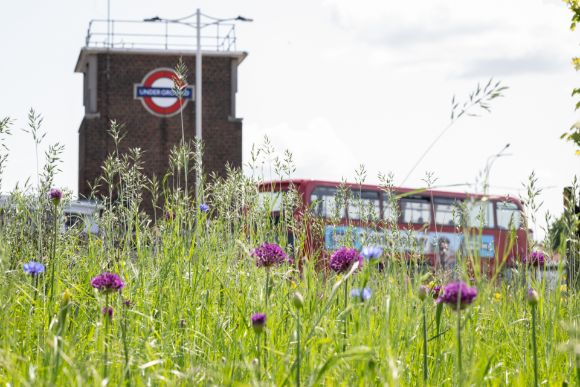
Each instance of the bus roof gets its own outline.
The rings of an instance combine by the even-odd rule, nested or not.
[[[462,192],[442,190],[435,187],[435,189],[402,187],[393,186],[393,190],[398,193],[403,194],[402,196],[409,196],[413,195],[422,196],[432,196],[449,198],[485,200],[504,201],[515,203],[522,209],[521,201],[517,198],[509,195],[496,195],[490,194],[486,195],[477,193]],[[337,187],[344,184],[350,188],[354,188],[366,190],[385,190],[381,186],[370,184],[362,184],[347,182],[340,182],[327,180],[307,179],[285,179],[281,180],[266,181],[259,184],[260,187],[266,188],[270,186],[279,187],[285,187],[291,185],[299,186],[304,185]]]

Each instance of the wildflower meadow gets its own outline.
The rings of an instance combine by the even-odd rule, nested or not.
[[[58,148],[51,148],[36,187],[25,185],[13,191],[4,201],[0,221],[0,383],[7,385],[387,385],[517,385],[580,385],[580,308],[577,288],[565,285],[566,259],[555,264],[556,285],[543,273],[550,255],[563,250],[535,252],[533,245],[515,267],[501,267],[491,276],[469,268],[478,267],[478,256],[464,256],[453,273],[438,270],[403,259],[387,247],[369,244],[359,251],[349,244],[332,251],[306,249],[320,223],[305,208],[298,214],[299,199],[291,194],[283,197],[285,211],[274,218],[270,203],[261,201],[257,186],[264,178],[258,166],[250,177],[232,169],[226,177],[208,176],[195,182],[184,178],[185,164],[200,172],[201,145],[176,145],[170,171],[160,180],[145,176],[137,151],[110,154],[95,192],[99,233],[88,232],[88,217],[64,228],[64,208],[71,194],[53,186],[58,163]],[[292,171],[291,159],[275,160],[272,167],[278,179],[289,177]],[[121,128],[112,124],[113,141],[120,141]],[[140,208],[149,201],[154,212],[146,213]],[[253,159],[263,166],[264,150]]]

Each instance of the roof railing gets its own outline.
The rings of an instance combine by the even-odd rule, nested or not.
[[[90,20],[85,41],[85,47],[98,48],[131,48],[173,50],[197,50],[197,26],[193,23],[182,21],[167,20],[156,18],[142,20],[110,20],[96,19]],[[219,22],[202,24],[200,39],[201,49],[205,51],[236,51],[236,44],[235,23]]]

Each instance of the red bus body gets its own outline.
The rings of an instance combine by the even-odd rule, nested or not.
[[[301,205],[293,211],[295,218],[300,219],[308,210],[324,223],[324,236],[315,235],[308,229],[303,254],[308,255],[317,250],[332,251],[346,244],[360,249],[366,237],[373,233],[374,241],[370,245],[382,245],[376,241],[391,232],[401,233],[415,242],[403,253],[421,255],[428,264],[435,266],[454,261],[456,255],[477,255],[480,259],[482,271],[491,274],[501,264],[509,266],[526,254],[528,234],[523,225],[523,207],[518,199],[507,196],[491,196],[426,189],[422,190],[394,187],[389,190],[396,199],[398,217],[396,231],[392,226],[394,222],[386,222],[387,213],[393,213],[392,206],[395,202],[384,189],[375,185],[344,183],[316,180],[292,179],[261,183],[258,188],[261,193],[287,191],[292,187],[299,194]],[[337,191],[340,186],[349,188],[351,199],[346,202],[337,222],[331,222],[329,214],[325,212],[325,207],[332,207],[332,193]],[[470,207],[465,216],[472,224],[477,209],[477,225],[464,223],[461,227],[454,219],[453,208]],[[369,211],[379,219],[371,225],[367,221],[361,220],[360,209],[368,205]],[[343,244],[345,236],[349,241]]]

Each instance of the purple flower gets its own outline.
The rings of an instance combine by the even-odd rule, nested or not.
[[[453,309],[457,311],[465,308],[474,301],[477,295],[477,289],[474,287],[469,287],[465,282],[460,281],[447,284],[444,288],[442,293],[437,301],[439,303],[445,303]]]
[[[199,207],[200,211],[205,212],[203,213],[207,213],[209,210],[209,205],[208,205],[204,203],[201,203]]]
[[[266,322],[266,315],[263,313],[256,313],[251,316],[251,320],[252,326],[253,328],[256,333],[261,333],[263,330],[265,326]]]
[[[523,259],[524,264],[525,264],[537,267],[544,267],[546,259],[546,257],[544,253],[540,251],[533,251],[531,254]]]
[[[439,297],[442,287],[439,285],[435,285],[431,290],[432,295],[434,299],[437,299]]]
[[[103,273],[91,279],[91,286],[95,288],[104,293],[110,293],[115,291],[119,291],[125,286],[123,282],[120,277],[116,274],[112,273]]]
[[[23,265],[23,268],[24,272],[32,276],[35,276],[40,274],[44,272],[45,270],[45,266],[38,262],[32,261]]]
[[[110,320],[113,316],[114,311],[112,307],[108,306],[102,308],[102,312],[104,316],[110,318]]]
[[[375,246],[366,246],[362,248],[361,253],[363,257],[369,260],[373,260],[377,259],[381,256],[383,252],[382,248]]]
[[[361,267],[363,262],[363,257],[358,253],[356,249],[352,248],[341,247],[341,248],[337,250],[331,255],[329,265],[332,270],[337,273],[343,273],[349,270],[354,263],[358,261]]]
[[[350,295],[351,297],[356,298],[364,302],[371,298],[372,292],[370,288],[366,288],[362,289],[362,292],[360,288],[355,288],[351,290]]]
[[[129,299],[125,299],[122,301],[122,305],[127,308],[132,308],[133,306],[133,302]]]
[[[274,243],[263,243],[262,245],[254,249],[251,254],[256,260],[256,265],[259,267],[269,267],[281,264],[286,261],[291,262],[281,247]]]
[[[61,201],[63,193],[61,189],[57,188],[54,188],[50,189],[48,196],[51,201],[56,205],[57,204]]]

